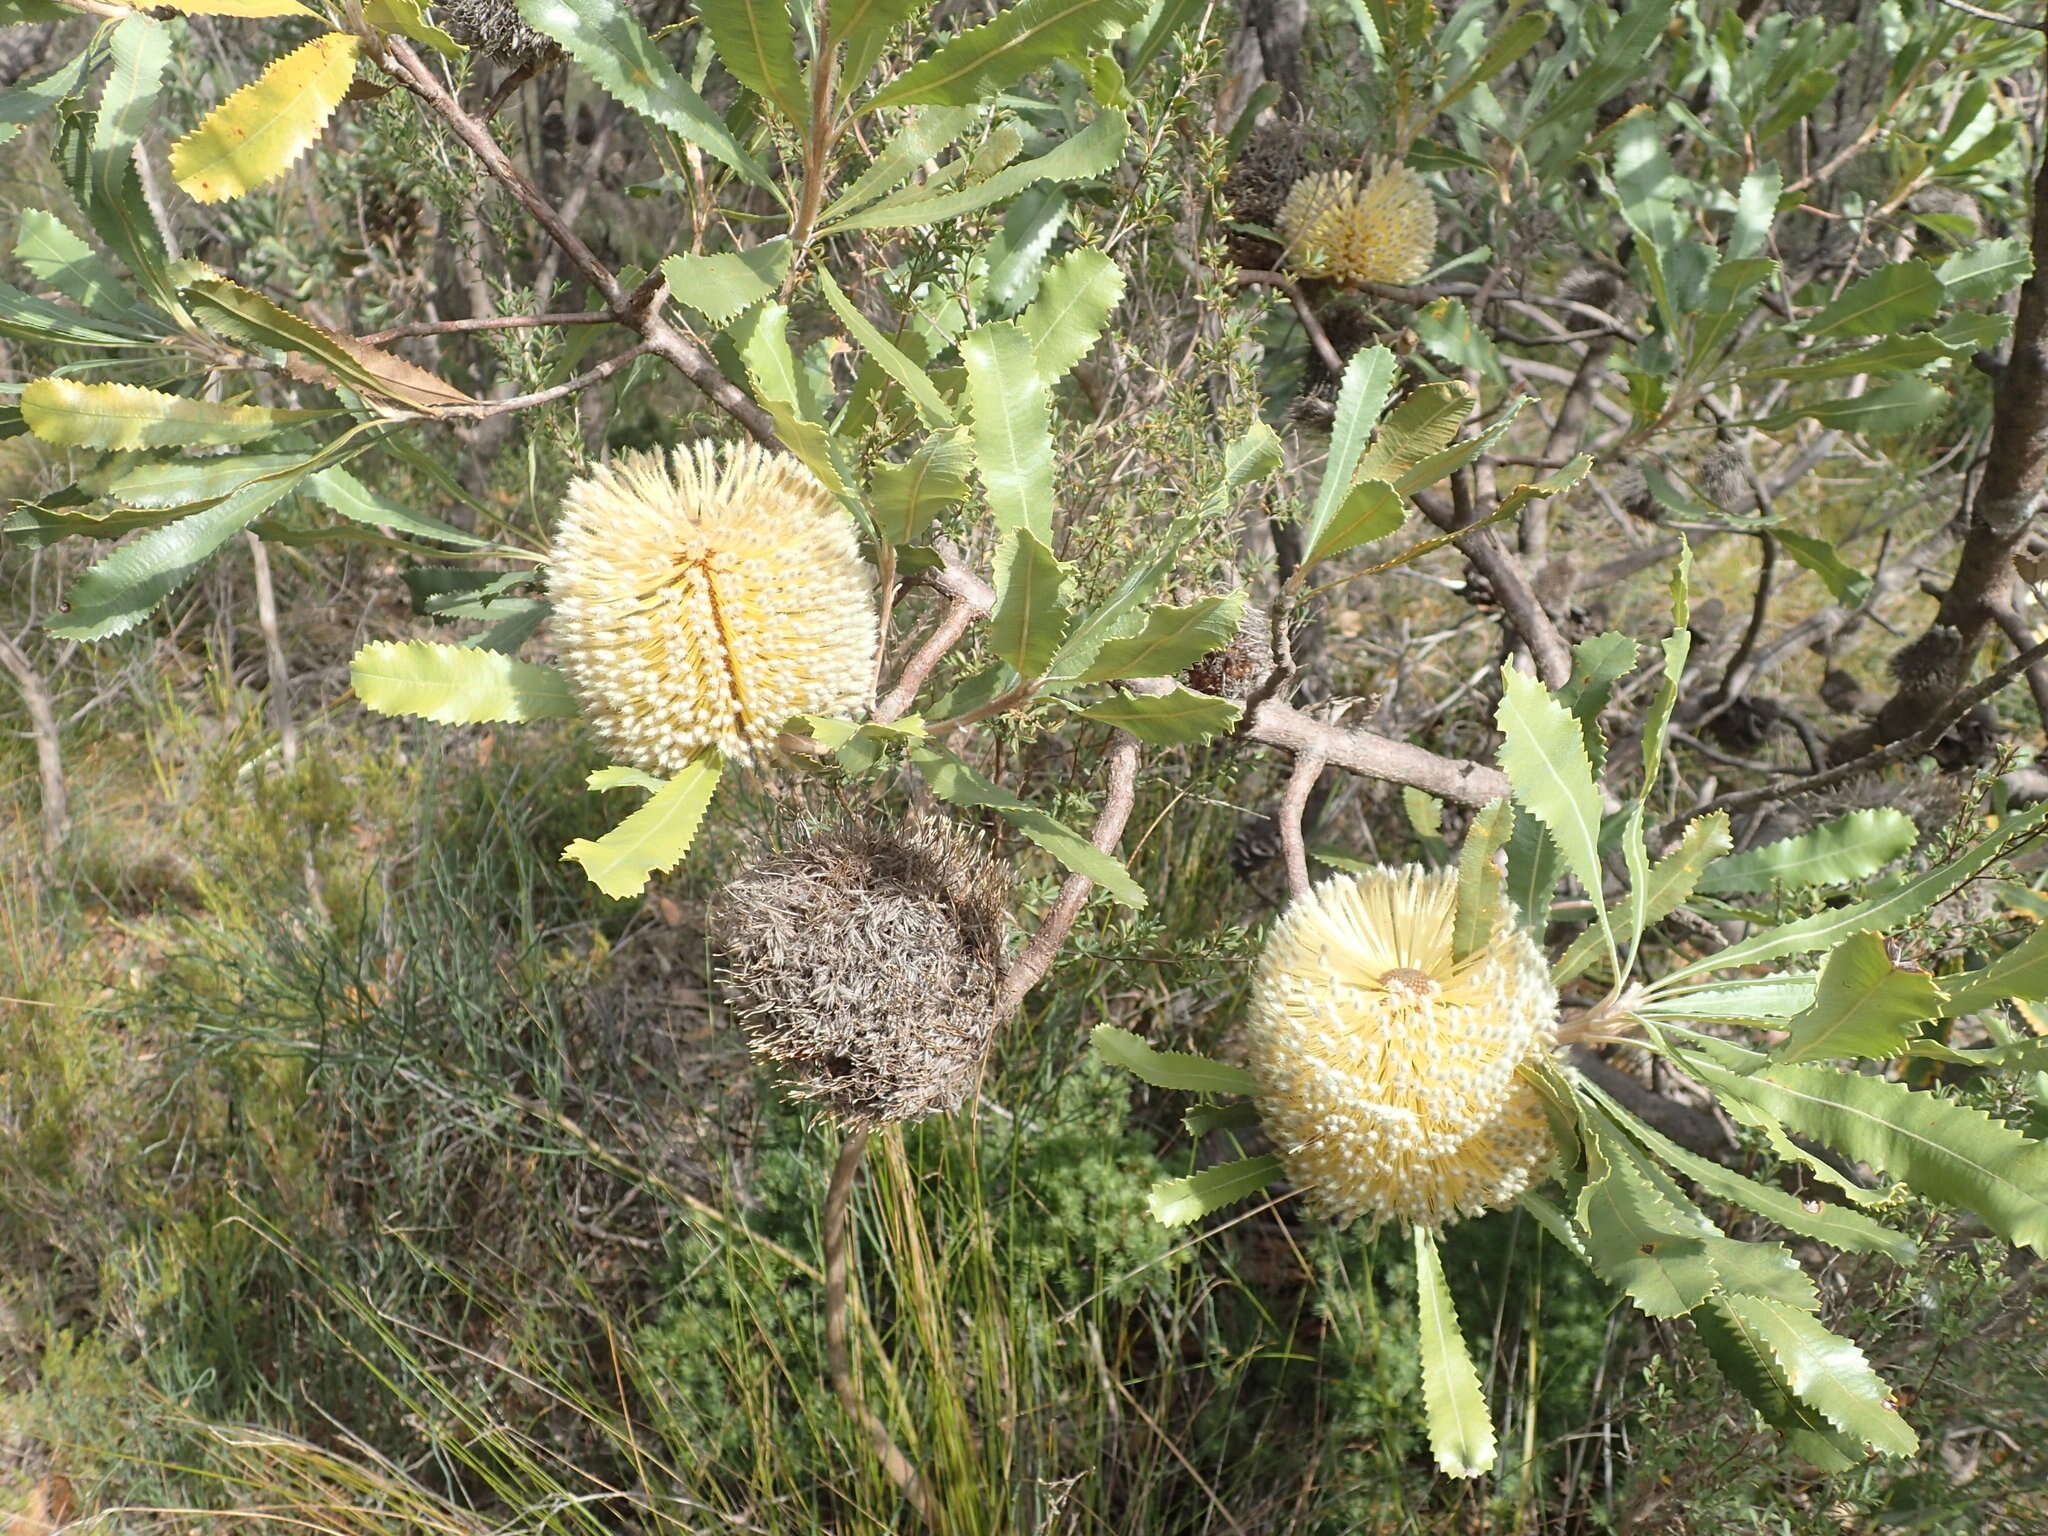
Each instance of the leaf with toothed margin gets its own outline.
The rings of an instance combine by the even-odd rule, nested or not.
[[[275,60],[259,78],[227,97],[192,132],[172,146],[170,160],[174,181],[198,202],[209,203],[236,197],[276,179],[294,164],[319,137],[350,86],[361,41],[346,33],[330,32]]]

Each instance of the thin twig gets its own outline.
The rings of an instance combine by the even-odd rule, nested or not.
[[[1757,532],[1761,547],[1761,559],[1749,621],[1726,671],[1696,724],[1702,726],[1722,714],[1740,698],[1756,671],[1753,660],[1759,644],[1773,594],[1778,542],[1767,529]]]
[[[660,285],[644,285],[634,293],[626,292],[616,277],[516,165],[482,124],[465,111],[438,77],[405,41],[392,37],[386,40],[386,55],[402,82],[454,131],[499,182],[506,187],[607,302],[615,318],[639,333],[645,343],[764,445],[781,447],[772,417],[724,375],[710,354],[676,330],[659,312]]]
[[[1807,777],[1719,796],[1667,824],[1663,830],[1666,839],[1678,835],[1689,821],[1716,810],[1732,810],[1822,789],[1890,763],[1909,760],[1932,748],[1953,724],[2030,667],[2048,658],[2048,641],[2043,641],[2020,653],[1960,695],[1921,730],[1888,745]]]
[[[614,323],[615,317],[607,310],[549,314],[475,317],[402,325],[356,338],[365,344],[378,345],[396,340],[423,336],[469,332]]]
[[[2024,20],[1976,6],[1964,0],[1938,0],[1942,5],[1967,15],[2020,29],[2038,32],[2048,31],[2048,23]]]
[[[1296,754],[1279,811],[1279,825],[1291,898],[1298,900],[1306,898],[1311,890],[1303,824],[1307,801],[1326,763],[1319,753],[1310,748]]]
[[[1290,300],[1309,339],[1323,365],[1333,376],[1342,377],[1346,362],[1331,342],[1319,318],[1298,284],[1281,272],[1262,269],[1239,269],[1233,281],[1239,286],[1252,285],[1272,287],[1283,291]]]
[[[1086,902],[1093,883],[1088,876],[1075,872],[1066,875],[1054,904],[1034,934],[1008,968],[996,995],[995,1017],[1005,1018],[1049,971],[1060,948]],[[1134,804],[1140,753],[1137,739],[1119,730],[1108,752],[1106,793],[1093,830],[1092,843],[1098,851],[1114,856]]]
[[[931,1530],[939,1529],[930,1495],[915,1467],[896,1445],[887,1428],[869,1408],[853,1376],[848,1327],[849,1277],[849,1214],[851,1194],[870,1138],[867,1131],[850,1131],[845,1138],[828,1186],[823,1213],[824,1289],[827,1364],[834,1387],[843,1405],[868,1437],[888,1477]]]
[[[1552,689],[1562,688],[1571,676],[1571,649],[1535,593],[1518,560],[1489,529],[1478,529],[1457,538],[1457,547],[1487,581],[1519,638],[1527,647],[1542,680]],[[1455,509],[1439,493],[1419,492],[1412,499],[1430,521],[1446,531],[1457,531],[1462,526]]]
[[[415,419],[441,419],[453,417],[475,420],[497,416],[547,403],[576,394],[623,370],[641,357],[652,354],[655,348],[644,342],[563,383],[535,393],[466,405],[458,404],[439,406],[430,411],[417,413]]]

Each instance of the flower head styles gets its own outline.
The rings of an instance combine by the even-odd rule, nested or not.
[[[1483,948],[1459,961],[1452,960],[1457,874],[1410,867],[1379,869],[1325,883],[1287,909],[1267,944],[1255,985],[1248,1033],[1261,1118],[1289,1172],[1324,1215],[1341,1224],[1365,1216],[1433,1226],[1508,1204],[1532,1184],[1554,1150],[1541,1100],[1516,1069],[1549,1049],[1555,1034],[1556,994],[1536,945],[1514,924],[1502,923]]]
[[[552,555],[553,635],[597,737],[621,760],[658,774],[677,772],[703,747],[744,762],[769,744],[792,715],[843,711],[859,703],[871,681],[877,624],[870,580],[849,517],[797,460],[753,446],[699,443],[671,455],[627,454],[570,485]]]
[[[1428,270],[1436,242],[1437,220],[1432,194],[1418,176],[1403,165],[1376,159],[1365,182],[1345,172],[1311,174],[1296,180],[1278,214],[1277,227],[1286,243],[1285,265],[1302,276],[1324,278],[1345,286],[1412,282]]]

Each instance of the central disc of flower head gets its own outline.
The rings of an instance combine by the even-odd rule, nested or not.
[[[1409,868],[1376,870],[1326,883],[1288,909],[1268,942],[1253,994],[1247,1035],[1261,1117],[1293,1179],[1309,1188],[1314,1204],[1340,1223],[1363,1215],[1432,1225],[1513,1202],[1552,1154],[1543,1106],[1517,1069],[1548,1051],[1555,1032],[1556,994],[1541,956],[1513,919],[1501,922],[1478,951],[1453,957],[1457,872]]]
[[[1380,978],[1380,984],[1389,994],[1405,1000],[1419,1001],[1437,996],[1443,989],[1428,972],[1412,967],[1396,967],[1383,973]]]
[[[872,680],[876,622],[871,582],[849,517],[798,461],[751,445],[719,447],[701,442],[671,455],[628,454],[570,485],[552,556],[553,633],[563,666],[577,688],[594,731],[619,760],[658,773],[675,773],[706,746],[742,762],[768,746],[793,715],[843,713],[859,704]]]

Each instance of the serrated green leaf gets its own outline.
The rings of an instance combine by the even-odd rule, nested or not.
[[[955,425],[954,411],[938,390],[927,373],[874,325],[849,300],[823,265],[817,268],[817,280],[826,300],[854,340],[908,396],[926,427],[938,429]]]
[[[308,455],[245,453],[207,459],[180,457],[153,459],[124,455],[109,459],[94,471],[79,477],[79,490],[133,508],[185,508],[215,501],[259,480],[270,478],[303,463]]]
[[[1943,979],[1950,992],[1946,1014],[1957,1017],[1988,1007],[1995,1002],[2013,998],[2031,1000],[2048,998],[2048,926],[2037,926],[2026,938],[1982,968]]]
[[[1949,406],[1949,391],[1931,379],[1914,376],[1902,378],[1853,398],[1814,401],[1781,411],[1757,424],[1767,431],[1781,430],[1804,418],[1841,431],[1883,434],[1904,430],[1921,424]]]
[[[1374,426],[1380,422],[1397,365],[1394,355],[1382,345],[1356,351],[1346,365],[1340,385],[1323,472],[1303,536],[1303,547],[1313,549],[1327,542],[1328,531],[1350,494]],[[1365,478],[1386,478],[1369,474]]]
[[[1454,917],[1452,951],[1454,961],[1459,961],[1482,950],[1507,917],[1505,888],[1494,864],[1496,854],[1504,847],[1514,828],[1514,807],[1509,799],[1491,801],[1472,817],[1459,855],[1457,901]]]
[[[1391,486],[1377,480],[1361,480],[1350,489],[1336,509],[1317,540],[1304,557],[1304,564],[1335,556],[1398,531],[1406,519],[1407,503]]]
[[[82,93],[95,56],[92,51],[83,49],[50,71],[25,84],[16,84],[0,91],[0,143],[8,142],[26,125],[38,120],[62,102],[71,100]],[[62,8],[55,8],[57,12],[50,20],[70,19]]]
[[[1845,1471],[1863,1458],[1861,1444],[1841,1435],[1816,1411],[1794,1396],[1768,1343],[1752,1323],[1730,1314],[1728,1296],[1716,1296],[1691,1316],[1719,1370],[1754,1407],[1767,1424],[1786,1435],[1790,1449],[1827,1471]]]
[[[1071,629],[1073,614],[1063,598],[1065,571],[1052,552],[1029,528],[1018,528],[1007,536],[996,574],[996,603],[990,619],[990,645],[994,654],[1027,679],[1041,676]]]
[[[771,295],[780,287],[788,271],[792,249],[788,240],[780,237],[743,250],[702,255],[677,255],[666,258],[661,265],[672,296],[718,328],[727,325],[748,308]]]
[[[1837,1057],[1888,1059],[1899,1054],[1920,1023],[1944,1015],[1949,997],[1928,972],[1895,964],[1881,935],[1864,932],[1850,935],[1828,955],[1821,970],[1814,1002],[1788,1023],[1789,1038],[1772,1053],[1774,1063],[1785,1064]]]
[[[1694,894],[1703,872],[1711,869],[1727,851],[1730,841],[1727,812],[1714,812],[1689,824],[1677,845],[1648,869],[1646,877],[1632,884],[1632,892],[1641,891],[1641,901],[1617,904],[1617,913],[1624,918],[1624,932],[1631,928],[1638,935],[1666,918]],[[1581,974],[1599,956],[1600,934],[1590,929],[1577,938],[1554,969],[1554,977],[1560,984]]]
[[[578,716],[581,708],[567,676],[556,668],[525,662],[495,652],[453,645],[411,641],[371,643],[359,649],[351,663],[351,684],[361,704],[379,714],[415,717],[443,724],[514,722]]]
[[[1044,273],[1039,295],[1015,322],[1030,340],[1041,378],[1049,384],[1065,376],[1095,345],[1124,292],[1124,276],[1107,254],[1089,247],[1074,250]]]
[[[1431,1449],[1439,1469],[1448,1476],[1463,1478],[1478,1476],[1495,1465],[1496,1438],[1481,1383],[1460,1328],[1432,1230],[1417,1224],[1412,1230],[1417,1271],[1419,1348],[1426,1421]]]
[[[126,450],[176,446],[225,445],[256,441],[303,422],[320,419],[332,412],[276,409],[204,401],[125,384],[81,384],[68,379],[46,378],[29,382],[20,398],[24,419],[38,438],[63,446]]]
[[[1886,266],[1854,282],[1801,328],[1814,337],[1893,334],[1933,318],[1942,300],[1943,284],[1926,261],[1911,260]]]
[[[1249,1072],[1195,1053],[1159,1051],[1131,1032],[1102,1023],[1092,1030],[1091,1041],[1095,1054],[1107,1064],[1130,1072],[1153,1087],[1204,1094],[1255,1094],[1257,1082]]]
[[[1821,1066],[1771,1064],[1753,1075],[1736,1074],[1692,1055],[1687,1066],[1715,1088],[1762,1111],[1787,1128],[1887,1173],[1924,1196],[1972,1211],[2008,1241],[2048,1252],[2048,1148],[1976,1109],[1887,1079]]]
[[[1370,450],[1358,461],[1357,478],[1394,483],[1420,463],[1447,449],[1476,405],[1476,397],[1462,381],[1419,386],[1386,413]]]
[[[788,0],[698,0],[697,12],[710,33],[722,64],[745,86],[774,105],[787,119],[801,127],[809,122],[809,104],[798,68]]]
[[[1417,461],[1393,480],[1394,488],[1405,497],[1444,480],[1488,450],[1512,428],[1522,406],[1529,397],[1525,395],[1511,398],[1494,422],[1472,437],[1453,442],[1451,446]],[[1499,516],[1519,505],[1520,501],[1505,499]],[[1525,487],[1531,496],[1534,488]]]
[[[1546,828],[1560,856],[1592,900],[1610,961],[1615,959],[1615,944],[1605,906],[1598,843],[1603,809],[1578,721],[1539,681],[1519,672],[1510,664],[1503,668],[1503,693],[1496,717],[1504,738],[1499,754],[1500,767],[1507,774],[1517,803]]]
[[[591,76],[597,84],[627,108],[692,142],[753,185],[781,195],[759,162],[738,143],[722,119],[676,71],[622,0],[518,0],[519,15],[533,28],[562,46]]]
[[[162,84],[172,51],[171,28],[152,19],[136,16],[122,20],[108,33],[112,63],[93,123],[92,145],[81,178],[73,178],[74,192],[92,227],[141,284],[175,319],[182,315],[167,278],[169,251],[152,202],[144,193],[135,158],[144,137],[156,129],[163,109]]]
[[[944,749],[929,744],[912,747],[911,760],[935,795],[951,804],[993,810],[1072,872],[1080,874],[1104,888],[1113,899],[1136,910],[1146,906],[1146,895],[1120,860],[1102,851],[1063,823],[983,777]]]
[[[1706,971],[1735,969],[1794,955],[1825,951],[1856,931],[1891,932],[1959,887],[2020,840],[2033,835],[2048,818],[2048,802],[2010,817],[1996,833],[1973,844],[1946,863],[1916,877],[1890,893],[1829,910],[1766,930],[1665,976],[1654,985],[1658,991]]]
[[[1766,164],[1750,171],[1745,175],[1737,193],[1734,215],[1723,251],[1724,261],[1741,261],[1757,257],[1764,248],[1773,224],[1783,184],[1782,174],[1775,164]]]
[[[1813,830],[1722,859],[1708,871],[1697,886],[1700,893],[1745,892],[1847,885],[1863,880],[1909,850],[1919,838],[1914,822],[1903,813],[1886,807],[1854,811]]]
[[[844,45],[846,51],[843,78],[849,85],[863,82],[895,31],[931,5],[931,0],[835,0],[829,10],[829,46]]]
[[[1104,111],[1080,131],[1040,156],[1007,167],[973,187],[927,194],[916,188],[888,197],[860,211],[820,225],[820,236],[850,230],[925,227],[942,224],[1009,198],[1041,182],[1077,182],[1106,174],[1120,162],[1129,128],[1121,113]]]
[[[973,453],[961,433],[935,434],[905,462],[877,464],[869,481],[868,499],[879,537],[892,546],[916,543],[940,510],[967,497],[970,487],[967,476],[973,465]]]
[[[1230,731],[1242,713],[1242,706],[1234,701],[1204,694],[1176,685],[1172,692],[1162,695],[1121,694],[1078,712],[1081,717],[1116,726],[1150,745],[1168,746],[1197,744]]]
[[[309,477],[305,488],[329,509],[353,522],[373,527],[388,527],[411,535],[469,548],[498,549],[493,541],[470,534],[445,522],[414,512],[367,488],[354,475],[338,467],[327,468]]]
[[[1027,334],[1014,321],[979,327],[963,338],[959,349],[967,371],[971,445],[998,532],[1030,531],[1042,544],[1050,542],[1053,510],[1053,463],[1046,387]]]
[[[1229,644],[1236,637],[1247,597],[1240,592],[1200,599],[1186,606],[1159,605],[1148,612],[1143,626],[1134,636],[1108,641],[1076,680],[1083,683],[1180,674],[1209,653]]]
[[[1579,1196],[1577,1218],[1595,1271],[1625,1291],[1646,1316],[1675,1317],[1691,1311],[1720,1287],[1720,1277],[1707,1255],[1706,1241],[1683,1211],[1659,1193],[1623,1150],[1603,1138],[1589,1137],[1586,1143],[1596,1169]]]
[[[144,332],[162,329],[160,322],[138,306],[122,281],[88,244],[51,213],[33,208],[20,210],[14,255],[39,281],[87,309]]]
[[[788,308],[778,301],[752,307],[726,334],[744,362],[756,397],[773,418],[786,447],[836,496],[849,493],[847,478],[842,475],[837,443],[820,423],[819,413],[807,399],[809,393],[788,338]]]
[[[1738,978],[1678,991],[1639,1002],[1635,1011],[1654,1019],[1699,1020],[1744,1020],[1782,1027],[1782,1022],[1810,1004],[1816,991],[1817,975],[1810,973],[1792,973]]]
[[[1872,578],[1846,564],[1829,541],[1783,528],[1773,529],[1773,535],[1795,562],[1819,575],[1835,601],[1852,607],[1860,605],[1871,589]]]
[[[2032,255],[2025,240],[2009,237],[1983,241],[1946,259],[1936,273],[1950,304],[1984,304],[1999,297],[2026,279],[2033,270]]]
[[[1148,1193],[1148,1206],[1156,1220],[1168,1227],[1184,1225],[1267,1186],[1285,1172],[1278,1157],[1268,1154],[1217,1165],[1187,1178],[1157,1181]]]
[[[191,133],[171,147],[170,161],[174,181],[196,201],[210,203],[237,197],[282,175],[319,137],[352,82],[360,40],[349,34],[331,31],[273,62],[258,79],[227,97]]]
[[[960,138],[979,115],[968,108],[930,107],[913,109],[869,165],[824,208],[820,225],[829,228],[845,213],[864,206],[896,189]]]
[[[1225,1105],[1197,1105],[1185,1112],[1182,1117],[1183,1127],[1191,1137],[1201,1138],[1217,1131],[1250,1129],[1260,1123],[1256,1106],[1247,1102]]]
[[[1757,1296],[1730,1296],[1725,1303],[1728,1314],[1753,1327],[1772,1352],[1792,1393],[1822,1414],[1837,1429],[1887,1456],[1905,1456],[1917,1449],[1918,1437],[1889,1404],[1889,1390],[1870,1368],[1860,1349],[1851,1341],[1833,1333],[1806,1312]]]
[[[964,106],[976,103],[1056,59],[1077,59],[1115,39],[1147,10],[1146,0],[1023,0],[1002,10],[993,20],[958,35],[867,100],[862,110],[914,103]]]
[[[295,487],[300,474],[288,473],[253,482],[206,509],[159,528],[119,548],[90,569],[68,589],[62,614],[47,625],[52,634],[69,639],[97,640],[121,633],[137,625],[171,592],[191,578],[214,552]]]
[[[161,345],[162,337],[112,325],[34,297],[0,281],[0,334],[30,341],[50,341],[83,346],[113,348],[153,347]]]
[[[1655,1156],[1717,1198],[1739,1205],[1781,1228],[1820,1241],[1845,1252],[1876,1252],[1901,1265],[1912,1263],[1920,1250],[1912,1239],[1855,1210],[1827,1202],[1801,1199],[1778,1187],[1762,1183],[1675,1144],[1642,1121],[1631,1119],[1627,1130]]]
[[[721,776],[724,763],[712,749],[705,749],[613,830],[598,840],[579,839],[566,846],[562,859],[581,863],[592,882],[606,895],[621,899],[641,893],[654,873],[674,868],[689,851]]]

